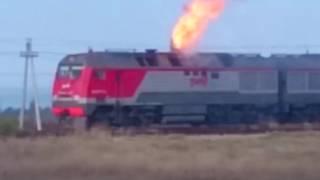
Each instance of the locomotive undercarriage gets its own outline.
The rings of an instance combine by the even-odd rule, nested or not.
[[[135,127],[144,126],[148,126],[152,124],[157,124],[161,123],[161,106],[99,106],[93,111],[91,115],[87,116],[86,121],[86,128],[89,129],[95,125],[95,124],[99,124],[116,127],[124,127],[137,126]]]
[[[288,123],[288,122],[295,123],[315,123],[320,122],[320,105],[318,104],[312,104],[308,105],[289,105],[288,107],[287,118],[279,122]]]
[[[316,104],[310,105],[289,105],[281,112],[280,112],[277,104],[272,104],[264,106],[239,104],[237,105],[207,105],[205,114],[188,114],[187,111],[184,117],[182,114],[165,114],[163,111],[163,106],[156,105],[130,106],[100,106],[95,108],[90,115],[80,119],[75,120],[68,117],[67,115],[62,118],[60,122],[79,129],[83,129],[84,128],[88,130],[95,126],[126,127],[148,127],[152,125],[181,124],[185,124],[195,126],[202,126],[215,127],[229,125],[240,125],[249,126],[254,125],[266,127],[276,124],[280,125],[283,124],[293,124],[320,123],[320,105]],[[180,120],[175,122],[168,122],[163,119],[169,116],[175,116],[180,118]],[[196,117],[192,120],[186,120],[188,117],[192,117]],[[195,118],[201,116],[205,118]]]

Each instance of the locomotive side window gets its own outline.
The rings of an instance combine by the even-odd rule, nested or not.
[[[58,77],[61,78],[68,78],[69,76],[70,71],[69,70],[69,66],[63,66],[65,65],[61,66],[60,66],[58,70]]]
[[[190,71],[184,71],[184,75],[187,76],[191,75],[190,74]]]
[[[70,73],[71,79],[78,79],[80,76],[83,69],[83,67],[81,66],[71,66],[71,72]]]
[[[95,70],[94,71],[94,77],[97,79],[101,80],[105,80],[106,78],[106,74],[104,70],[102,69],[98,69],[100,70],[97,69]]]
[[[215,72],[212,72],[211,74],[211,78],[214,79],[219,79],[219,73]]]

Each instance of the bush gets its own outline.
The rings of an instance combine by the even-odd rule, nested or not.
[[[11,119],[0,119],[0,136],[9,136],[17,134],[18,130],[18,124],[17,120]]]

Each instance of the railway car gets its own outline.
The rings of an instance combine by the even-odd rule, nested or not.
[[[61,119],[67,118],[75,122],[83,122],[88,129],[96,122],[104,122],[111,125],[128,126],[143,126],[153,124],[164,124],[181,123],[194,125],[243,124],[265,123],[269,121],[289,122],[312,121],[317,121],[320,113],[320,55],[314,54],[303,54],[299,55],[281,54],[264,57],[258,54],[210,53],[198,53],[194,55],[185,56],[168,52],[158,52],[154,50],[147,50],[143,52],[95,52],[91,50],[86,53],[68,55],[59,63],[53,86],[53,103],[52,110],[54,115]]]

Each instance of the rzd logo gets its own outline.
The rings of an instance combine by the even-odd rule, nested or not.
[[[208,78],[204,77],[200,77],[202,78],[191,78],[190,81],[190,86],[193,87],[207,87],[208,85]]]

